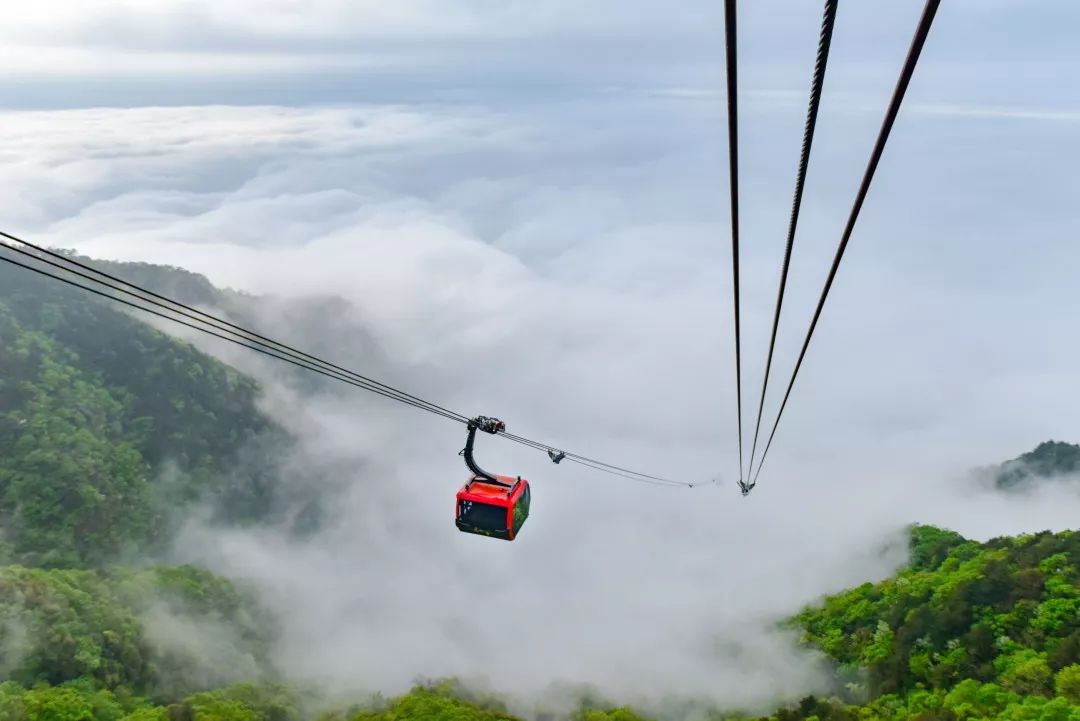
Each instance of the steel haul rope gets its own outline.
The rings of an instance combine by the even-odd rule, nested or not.
[[[736,0],[725,0],[725,31],[729,161],[733,279],[733,301],[736,373],[739,483],[743,484],[743,447],[741,377],[740,281],[739,251],[738,135],[737,68],[737,23]]]
[[[366,383],[448,415],[457,417],[463,422],[467,422],[468,418],[372,379],[318,358],[239,326],[219,317],[196,309],[100,270],[69,256],[48,249],[0,230],[0,237],[16,242],[46,257],[41,257],[18,247],[7,245],[9,249],[64,271],[70,272],[93,282],[105,284],[124,294],[197,321],[231,334],[237,335],[263,346],[277,350],[305,362],[311,362],[331,370],[351,376],[359,382]],[[107,284],[98,279],[66,266],[73,266],[112,282]],[[58,264],[55,260],[61,261],[67,265]]]
[[[226,320],[102,271],[67,255],[50,250],[0,230],[0,236],[10,242],[0,242],[0,247],[94,284],[86,285],[1,254],[0,260],[7,263],[192,329],[318,374],[466,425],[470,417],[448,409],[250,330]],[[680,481],[642,473],[569,452],[523,437],[500,432],[496,434],[507,440],[549,453],[552,458],[564,458],[579,465],[639,482],[659,485],[692,487],[705,484]],[[115,293],[128,296],[131,300],[119,297]]]
[[[748,469],[748,474],[753,468],[775,347],[779,321],[787,282],[793,245],[800,212],[811,150],[816,126],[838,4],[838,0],[826,0],[811,88],[810,97],[799,162],[795,189],[774,313],[770,339]],[[747,494],[754,484],[742,487]]]
[[[825,303],[852,234],[889,136],[898,114],[940,4],[940,0],[927,0],[887,110],[854,203],[831,266],[779,410],[754,477],[755,483],[771,446]]]

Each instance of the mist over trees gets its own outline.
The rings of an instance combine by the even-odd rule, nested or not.
[[[563,719],[578,721],[632,721],[646,717],[614,700],[579,694],[568,709],[563,699],[530,707],[444,679],[421,684],[398,698],[367,697],[342,701],[288,678],[275,665],[273,648],[281,622],[246,585],[191,566],[167,565],[169,543],[184,517],[198,508],[222,526],[288,525],[295,509],[287,495],[289,434],[258,409],[260,387],[249,377],[102,301],[6,266],[0,268],[0,594],[0,721],[300,720],[351,721]],[[662,717],[775,721],[977,721],[1080,721],[1080,536],[1071,532],[1034,534],[979,543],[931,526],[913,526],[910,533],[910,564],[893,577],[829,596],[785,622],[801,636],[806,653],[819,654],[832,671],[833,692],[765,715],[686,702],[660,703]],[[108,264],[110,270],[180,299],[243,314],[244,299],[216,289],[204,278],[179,269],[141,264]],[[998,469],[999,486],[1014,489],[1034,479],[1072,473],[1080,467],[1080,447],[1050,441]]]
[[[997,488],[1009,491],[1020,491],[1027,490],[1042,482],[1057,480],[1080,473],[1080,445],[1057,441],[1045,441],[1033,450],[1003,464],[993,472],[993,482]]]
[[[285,474],[282,463],[292,442],[287,433],[255,407],[259,389],[254,381],[186,344],[155,330],[117,305],[7,265],[0,267],[0,389],[0,560],[49,567],[100,565],[129,552],[142,556],[166,546],[183,512],[198,503],[213,510],[215,519],[227,524],[275,521]],[[171,292],[194,303],[220,303],[224,297],[203,278],[179,269],[123,263],[123,274],[164,293]]]

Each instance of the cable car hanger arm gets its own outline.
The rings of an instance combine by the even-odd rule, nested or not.
[[[479,416],[469,420],[467,425],[468,433],[466,444],[461,453],[464,457],[467,466],[476,476],[489,483],[503,486],[507,485],[488,472],[479,467],[475,460],[473,453],[476,431],[480,430],[493,435],[505,430],[505,423],[497,418],[491,418],[484,416]]]

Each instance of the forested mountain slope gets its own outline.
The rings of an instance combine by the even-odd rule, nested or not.
[[[284,432],[256,409],[257,387],[253,381],[189,346],[157,331],[107,301],[6,265],[0,268],[0,478],[0,559],[35,565],[57,566],[98,563],[134,546],[143,549],[168,533],[174,510],[207,499],[223,518],[235,521],[264,518],[270,513],[279,476],[277,465],[288,440]],[[137,265],[113,270],[197,302],[215,302],[218,293],[202,277],[174,269]]]
[[[9,565],[0,569],[0,666],[5,678],[27,687],[42,682],[55,685],[76,682],[96,688],[168,699],[233,681],[269,678],[268,653],[274,625],[253,599],[226,580],[192,567],[118,568],[107,571],[60,569],[32,569]]]
[[[850,696],[872,700],[858,711],[859,717],[967,719],[982,718],[1080,720],[1080,534],[1072,532],[1036,534],[977,543],[932,527],[916,527],[912,533],[912,564],[897,576],[877,584],[867,584],[825,600],[822,606],[806,610],[794,620],[805,631],[804,641],[824,651],[837,662],[839,679],[847,683]]]
[[[845,721],[868,720],[973,721],[980,718],[1014,721],[1080,721],[1080,638],[1079,533],[1044,533],[977,543],[940,529],[919,526],[912,531],[912,564],[892,578],[832,596],[789,621],[803,632],[806,645],[819,649],[836,664],[836,695],[829,698],[810,698],[758,721]],[[0,657],[0,664],[18,684],[0,687],[0,705],[38,703],[55,693],[54,703],[84,707],[97,703],[118,704],[137,718],[176,718],[153,713],[191,713],[202,719],[300,719],[326,704],[316,696],[279,686],[262,656],[272,625],[228,583],[191,569],[97,572],[8,569],[0,574],[0,613],[3,618],[31,618],[47,641],[15,663]],[[230,686],[214,692],[190,692],[210,687],[181,651],[166,652],[148,629],[146,609],[165,598],[194,625],[230,630],[230,647],[248,662],[251,679],[264,685]],[[370,702],[354,709],[322,713],[322,718],[346,721],[395,721],[433,719],[489,721],[511,718],[504,702],[474,695],[452,683],[419,688],[399,700]],[[644,719],[629,709],[608,709],[586,702],[572,717],[587,721]],[[719,709],[704,714],[713,721],[754,718]],[[34,681],[55,684],[25,691]],[[57,627],[66,629],[58,638],[48,633]],[[554,719],[566,716],[541,712],[539,717]]]
[[[1033,450],[1003,464],[993,473],[993,482],[999,488],[1005,490],[1022,490],[1047,479],[1060,478],[1080,473],[1080,445],[1056,441],[1046,441]]]

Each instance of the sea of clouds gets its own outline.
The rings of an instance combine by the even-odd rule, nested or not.
[[[512,431],[632,468],[716,486],[670,489],[626,482],[485,437],[477,451],[483,465],[533,480],[533,516],[513,545],[458,534],[452,524],[453,494],[464,477],[461,428],[348,388],[307,398],[273,365],[204,339],[191,340],[264,380],[264,408],[300,438],[299,461],[337,475],[338,503],[322,532],[300,542],[272,529],[228,532],[193,523],[176,554],[253,583],[284,620],[279,663],[295,677],[318,680],[337,692],[400,691],[418,677],[457,675],[529,698],[561,680],[588,682],[619,701],[642,702],[673,695],[759,709],[827,686],[827,677],[774,623],[825,593],[886,575],[905,560],[901,529],[909,522],[935,522],[978,537],[1074,525],[1080,499],[1061,488],[1018,499],[999,497],[961,481],[967,468],[1003,460],[1076,428],[1075,336],[1061,329],[1076,259],[1061,187],[1072,166],[1053,150],[1068,142],[1074,119],[926,103],[917,96],[897,129],[758,489],[746,500],[734,489],[738,474],[722,96],[675,92],[611,94],[538,106],[447,104],[102,108],[0,113],[0,201],[6,230],[99,257],[176,264],[205,274],[216,284],[268,296],[257,319],[275,338],[311,338],[331,359],[468,414],[500,415]],[[803,112],[798,94],[749,93],[744,115],[744,433],[749,448]],[[872,98],[834,104],[823,114],[767,411],[775,408],[880,118]],[[314,298],[340,298],[314,325],[289,309]],[[1008,141],[1009,173],[993,173],[982,151]]]

